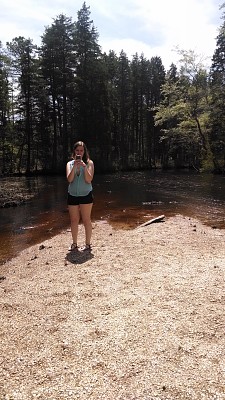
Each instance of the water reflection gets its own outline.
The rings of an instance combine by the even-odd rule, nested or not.
[[[146,172],[130,172],[95,176],[94,183],[94,195],[93,220],[105,219],[116,227],[132,228],[155,216],[163,214],[167,217],[180,214],[196,218],[209,225],[225,229],[224,208],[225,204],[224,177],[220,176],[193,174],[182,172],[175,174],[171,172]],[[0,209],[0,263],[15,255],[22,249],[51,237],[69,226],[69,218],[66,203],[67,184],[65,177],[40,177],[21,179],[21,184],[26,184],[28,189],[34,191],[36,195],[33,200],[22,206],[8,209]]]

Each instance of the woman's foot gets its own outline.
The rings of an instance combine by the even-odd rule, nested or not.
[[[80,251],[91,251],[91,244],[87,244],[83,246],[80,248]]]
[[[78,250],[78,247],[76,243],[72,243],[68,250],[70,251],[74,251]]]

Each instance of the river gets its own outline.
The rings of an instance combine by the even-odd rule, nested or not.
[[[140,172],[126,172],[102,175],[96,175],[93,182],[94,194],[93,220],[106,220],[116,227],[130,229],[152,218],[162,214],[168,217],[180,214],[196,218],[205,224],[216,228],[225,229],[225,219],[224,215],[225,207],[225,176],[193,173],[182,171],[178,173],[158,171],[142,171]],[[67,183],[65,177],[36,177],[26,178],[26,183],[36,194],[32,201],[18,207],[0,209],[0,264],[16,255],[22,250],[33,244],[39,243],[55,235],[69,227],[69,219],[66,202]],[[20,178],[24,186],[24,178]]]

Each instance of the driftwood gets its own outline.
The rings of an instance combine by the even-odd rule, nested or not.
[[[161,215],[159,216],[154,218],[150,220],[145,222],[145,223],[142,224],[137,227],[138,228],[146,226],[156,222],[162,222],[164,220],[165,216],[166,215]]]

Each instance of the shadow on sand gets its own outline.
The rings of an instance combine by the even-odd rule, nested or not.
[[[81,250],[78,250],[74,251],[69,251],[66,256],[65,259],[67,261],[73,264],[82,264],[91,259],[94,257],[93,252],[92,254],[91,250],[79,251]]]

